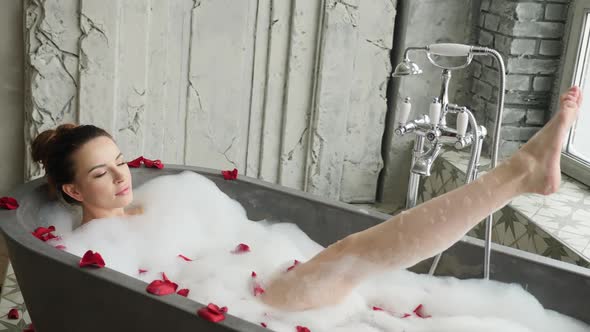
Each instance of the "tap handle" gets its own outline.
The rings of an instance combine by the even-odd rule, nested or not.
[[[398,112],[397,121],[396,121],[400,127],[401,126],[405,125],[408,119],[411,109],[411,105],[410,98],[406,97],[403,102],[402,102]]]
[[[461,137],[464,137],[466,133],[468,124],[468,116],[467,112],[464,111],[457,114],[457,135]]]
[[[430,105],[429,112],[429,116],[431,123],[433,127],[439,124],[440,118],[441,108],[441,104],[438,100],[438,98],[434,98],[433,102]]]

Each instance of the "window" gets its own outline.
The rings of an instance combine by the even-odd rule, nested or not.
[[[590,186],[590,0],[577,0],[572,2],[568,18],[569,32],[566,41],[560,88],[561,92],[573,85],[580,86],[584,99],[580,114],[564,145],[562,157],[562,172]],[[557,109],[558,101],[556,101],[555,109]]]

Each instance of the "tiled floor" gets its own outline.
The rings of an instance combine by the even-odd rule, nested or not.
[[[23,299],[13,271],[10,264],[8,268],[0,297],[0,331],[22,332],[31,322],[28,312]],[[19,312],[19,319],[14,320],[12,319],[8,319],[7,314],[12,308],[16,308]]]

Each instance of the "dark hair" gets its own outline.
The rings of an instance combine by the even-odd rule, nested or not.
[[[69,203],[75,203],[76,201],[68,195],[64,193],[61,188],[63,184],[68,184],[74,182],[75,172],[75,166],[72,156],[79,148],[92,139],[103,136],[108,137],[112,139],[111,135],[102,129],[92,125],[88,125],[62,124],[55,129],[51,129],[44,131],[36,137],[32,143],[31,148],[32,157],[33,161],[41,163],[45,171],[51,194],[61,193],[62,197]]]

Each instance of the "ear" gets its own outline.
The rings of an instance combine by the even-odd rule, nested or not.
[[[79,192],[74,184],[63,184],[62,187],[63,192],[65,193],[74,199],[80,202],[83,202],[83,197],[81,193]]]

